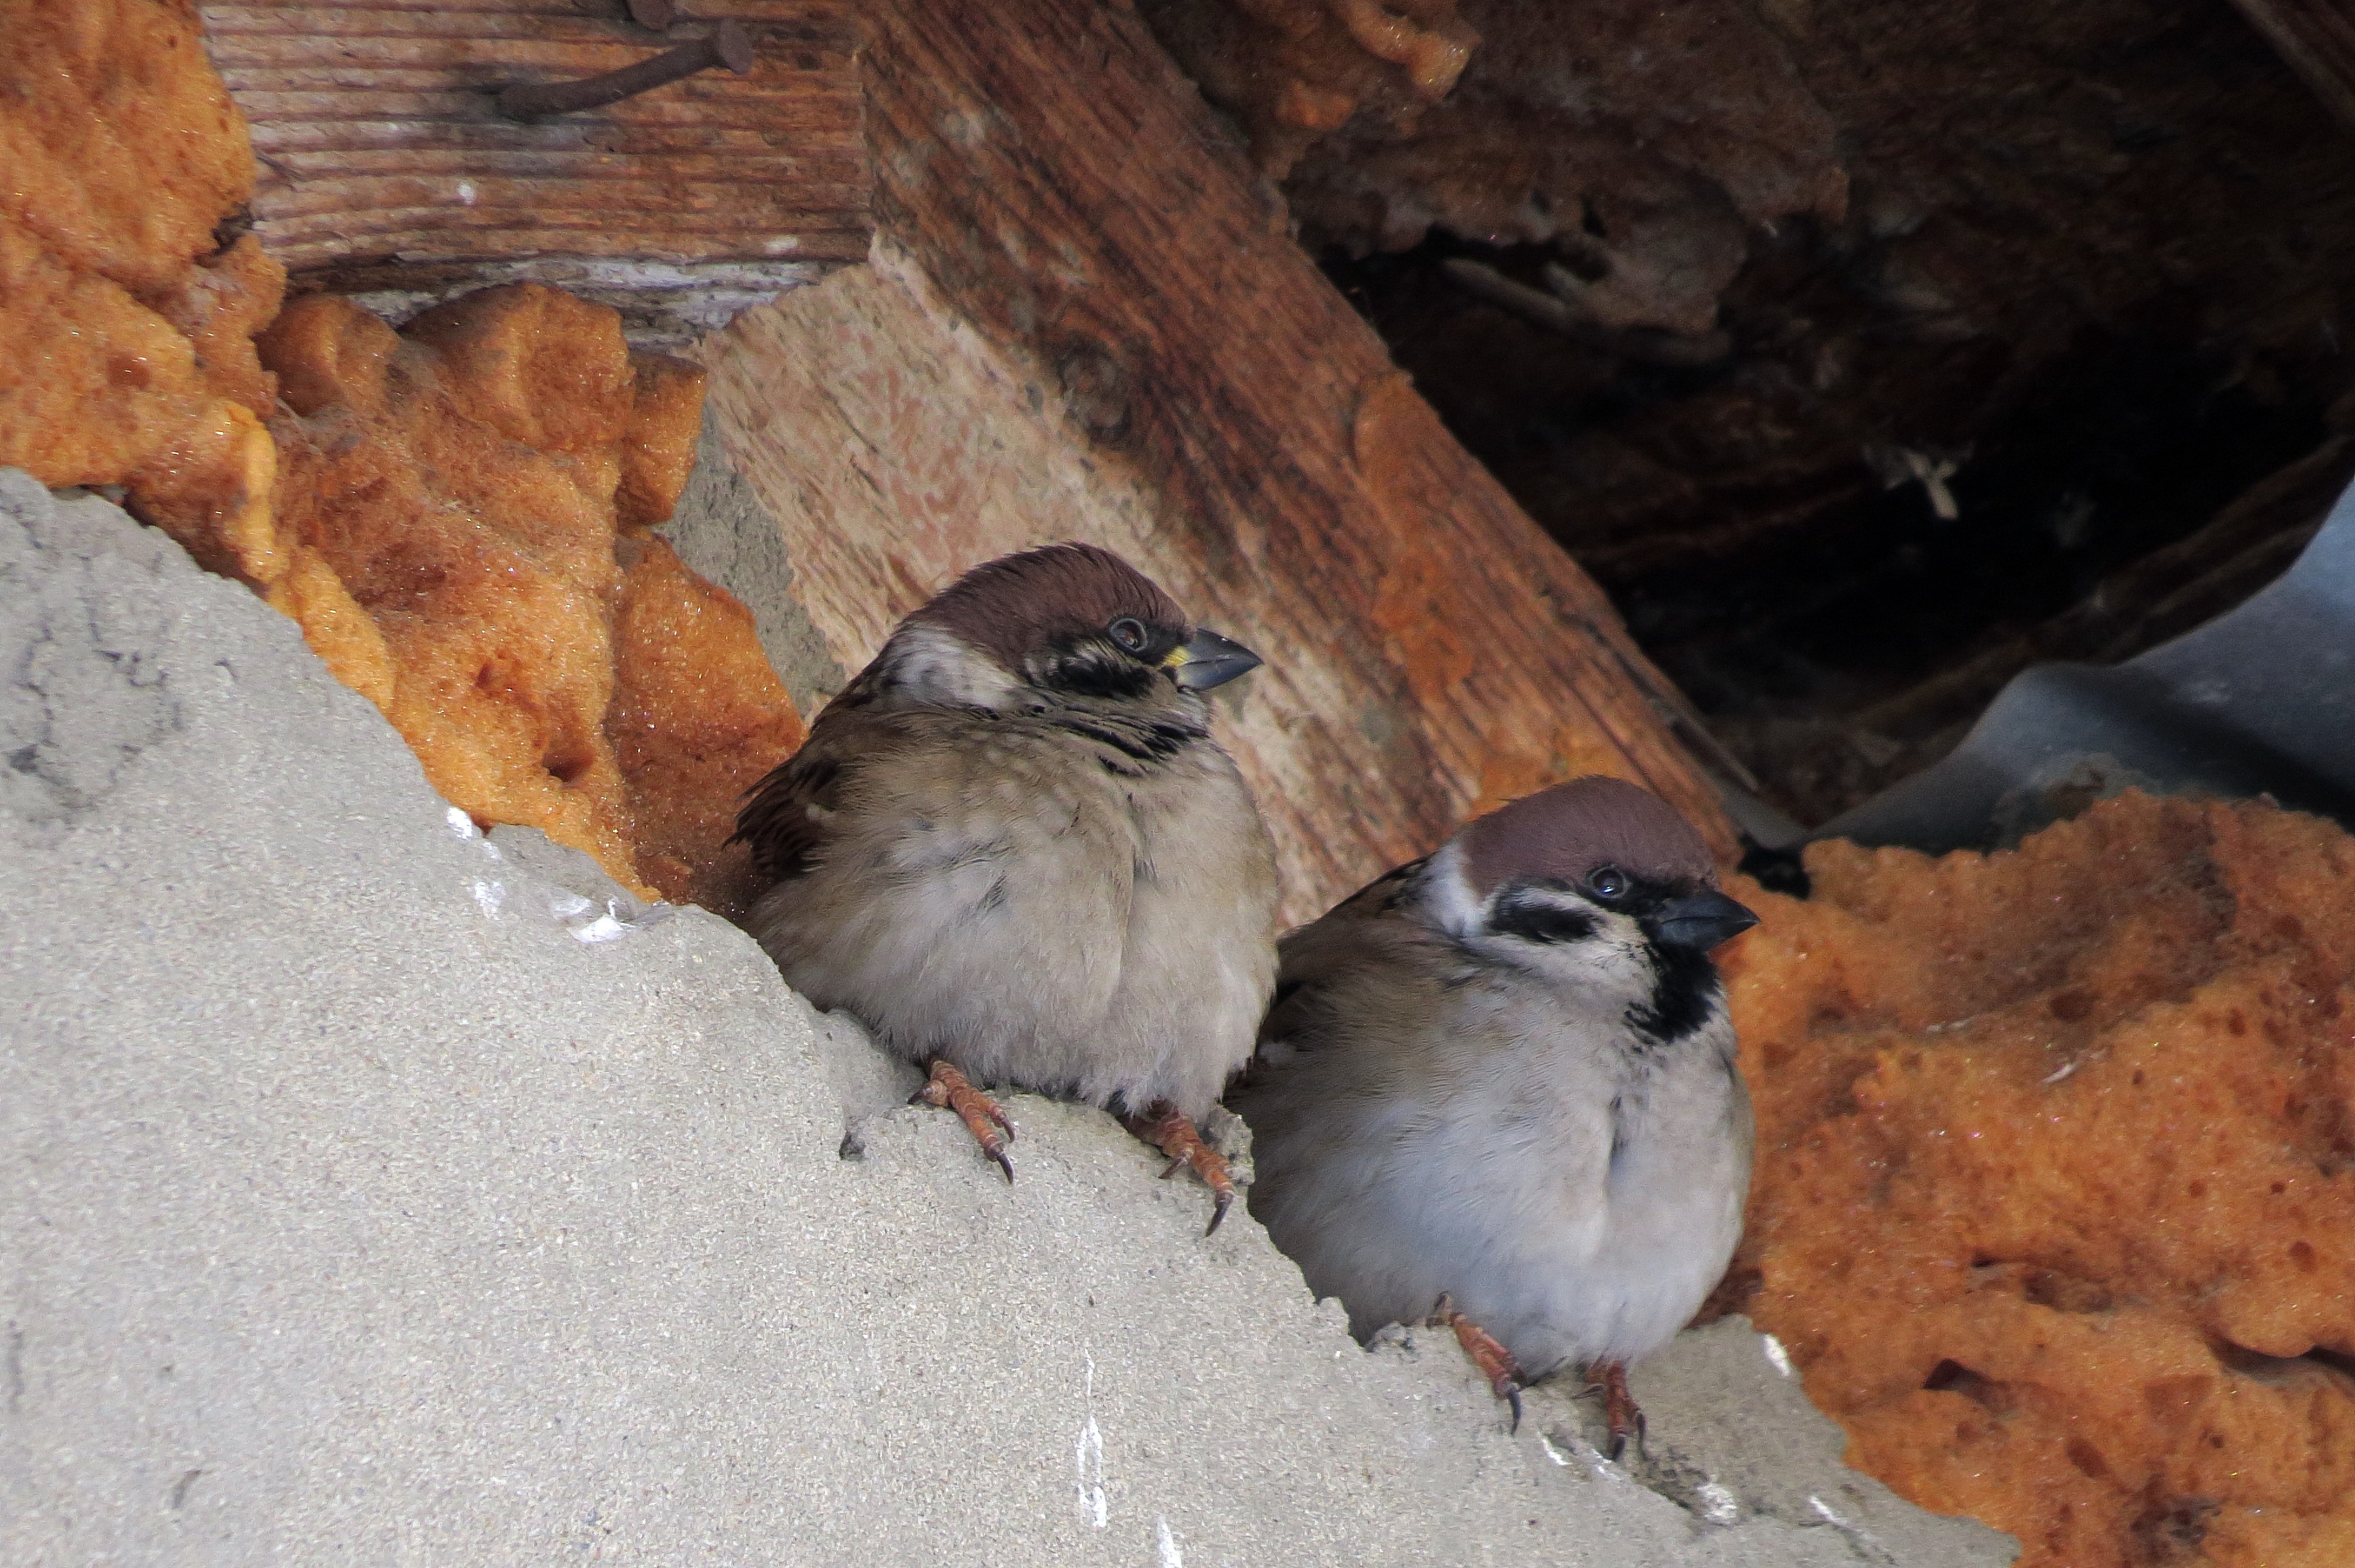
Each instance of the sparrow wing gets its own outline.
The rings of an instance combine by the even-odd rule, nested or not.
[[[1260,1024],[1260,1041],[1292,1041],[1297,1049],[1330,1022],[1330,991],[1351,984],[1376,950],[1409,935],[1398,905],[1423,863],[1417,859],[1380,875],[1276,945],[1276,991]]]
[[[756,867],[773,882],[790,881],[806,874],[827,842],[839,815],[843,793],[854,784],[861,761],[875,755],[876,721],[861,710],[829,707],[814,726],[803,747],[751,790],[730,841],[748,843]]]
[[[1345,1015],[1358,1012],[1369,992],[1389,993],[1403,949],[1420,945],[1421,933],[1401,907],[1423,863],[1417,861],[1393,869],[1331,909],[1321,918],[1287,935],[1279,945],[1279,973],[1273,1001],[1258,1032],[1259,1052],[1244,1071],[1247,1079],[1276,1057],[1287,1059],[1316,1049],[1335,1037],[1348,1038],[1356,1032],[1337,1025]]]

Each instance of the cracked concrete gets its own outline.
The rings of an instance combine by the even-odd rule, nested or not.
[[[179,701],[164,684],[151,645],[155,630],[171,613],[162,584],[165,550],[179,553],[161,535],[150,535],[152,547],[129,555],[105,592],[97,592],[88,565],[38,577],[20,572],[0,572],[0,622],[12,628],[11,664],[0,697],[0,808],[30,823],[69,820],[106,796],[133,758],[180,726]],[[74,503],[76,509],[107,505],[95,498]]]
[[[546,1560],[686,1563],[1194,1563],[1997,1564],[2010,1543],[1978,1526],[1922,1515],[1838,1466],[1838,1439],[1737,1322],[1687,1336],[1636,1375],[1651,1420],[1648,1458],[1624,1469],[1593,1453],[1593,1414],[1561,1390],[1537,1391],[1518,1435],[1445,1336],[1403,1330],[1362,1351],[1242,1212],[1205,1242],[1206,1197],[1099,1112],[1015,1095],[1019,1181],[1008,1188],[952,1117],[900,1104],[913,1079],[845,1019],[814,1017],[745,937],[701,910],[645,909],[544,839],[456,820],[372,707],[331,680],[284,620],[101,501],[59,503],[21,475],[0,474],[0,745],[11,782],[0,806],[0,1317],[7,1335],[0,1445],[0,1560],[13,1564]]]

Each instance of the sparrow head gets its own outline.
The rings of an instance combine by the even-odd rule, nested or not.
[[[1540,791],[1489,813],[1463,828],[1429,863],[1425,900],[1441,927],[1482,955],[1593,987],[1631,991],[1630,1022],[1669,1038],[1688,1031],[1715,1001],[1719,991],[1709,951],[1757,923],[1752,911],[1720,891],[1711,858],[1699,832],[1671,807],[1646,790],[1620,779],[1593,775]]]
[[[922,696],[992,708],[1016,707],[1037,696],[1155,704],[1221,684],[1261,664],[1258,656],[1218,632],[1195,628],[1171,596],[1114,553],[1092,545],[1060,544],[1002,557],[974,568],[904,620],[879,660],[892,683]]]

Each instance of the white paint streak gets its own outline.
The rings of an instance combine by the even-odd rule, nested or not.
[[[1156,1542],[1158,1551],[1160,1568],[1183,1568],[1183,1559],[1178,1543],[1165,1518],[1156,1516]]]
[[[468,840],[477,839],[483,836],[469,814],[460,808],[453,806],[447,809],[445,819],[452,832],[459,838]]]
[[[634,914],[624,914],[622,901],[607,899],[602,911],[583,919],[577,916],[597,907],[584,899],[570,918],[562,918],[566,927],[580,942],[596,944],[620,939],[666,921],[676,914],[677,906],[660,903]]]
[[[1739,1501],[1729,1489],[1712,1480],[1701,1484],[1697,1489],[1700,1516],[1711,1524],[1730,1525],[1738,1519],[1740,1512]]]
[[[1761,1340],[1766,1358],[1780,1375],[1787,1380],[1795,1375],[1794,1366],[1786,1350],[1776,1337],[1771,1334],[1761,1334]]]
[[[609,912],[585,923],[570,927],[571,935],[585,944],[595,944],[614,940],[631,934],[635,927],[618,919]]]
[[[1819,1497],[1811,1494],[1808,1500],[1815,1511],[1836,1530],[1871,1553],[1875,1561],[1895,1564],[1897,1560],[1873,1534],[1838,1514]]]
[[[1093,1365],[1092,1352],[1082,1351],[1086,1356],[1084,1392],[1085,1419],[1075,1445],[1076,1488],[1082,1513],[1090,1517],[1097,1530],[1108,1529],[1108,1497],[1104,1483],[1103,1441],[1092,1405]]]
[[[1629,1484],[1631,1479],[1623,1468],[1581,1437],[1564,1428],[1557,1427],[1572,1456],[1582,1463],[1593,1478]],[[1548,1456],[1555,1464],[1567,1466],[1570,1461],[1552,1439],[1552,1434],[1541,1431],[1538,1434]]]
[[[2079,1065],[2077,1061],[2072,1060],[2041,1080],[2041,1085],[2049,1086],[2060,1083],[2076,1071]]]

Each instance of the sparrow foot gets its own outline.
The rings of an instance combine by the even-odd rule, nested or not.
[[[964,1122],[986,1154],[997,1163],[1010,1184],[1014,1179],[1013,1167],[1004,1146],[1015,1137],[1015,1127],[1003,1109],[988,1096],[974,1086],[961,1071],[943,1059],[935,1059],[931,1062],[928,1082],[910,1101],[954,1110]]]
[[[1234,1201],[1237,1190],[1223,1157],[1206,1144],[1193,1122],[1165,1100],[1151,1107],[1144,1116],[1128,1118],[1127,1124],[1133,1132],[1171,1158],[1162,1175],[1166,1180],[1182,1168],[1190,1168],[1216,1196],[1214,1211],[1204,1235],[1216,1233]]]
[[[1510,1430],[1516,1432],[1522,1415],[1521,1372],[1514,1356],[1499,1342],[1454,1308],[1448,1295],[1442,1294],[1426,1326],[1452,1328],[1466,1355],[1489,1381],[1496,1396],[1508,1403],[1512,1415]]]
[[[1638,1456],[1644,1456],[1645,1419],[1627,1385],[1625,1362],[1614,1361],[1591,1365],[1588,1370],[1589,1383],[1586,1392],[1603,1394],[1608,1442],[1606,1456],[1615,1463],[1623,1457],[1632,1435]]]

